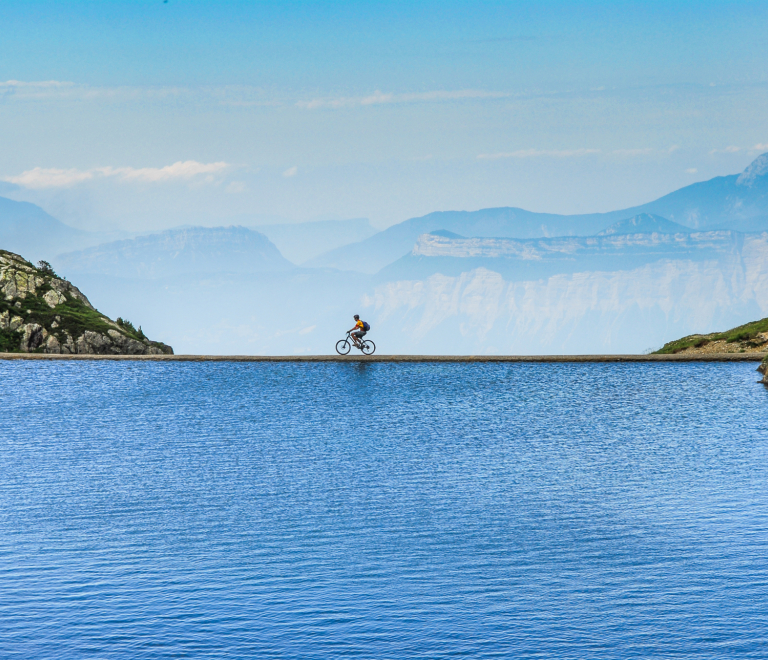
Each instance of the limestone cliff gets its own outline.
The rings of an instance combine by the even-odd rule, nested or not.
[[[130,323],[123,320],[113,321],[96,310],[79,290],[67,280],[59,278],[48,265],[41,262],[41,267],[36,267],[15,253],[0,250],[0,352],[34,352],[64,354],[118,354],[131,355],[154,354],[173,354],[172,348],[162,343],[150,341]]]

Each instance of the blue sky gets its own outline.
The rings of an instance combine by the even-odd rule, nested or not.
[[[36,202],[68,223],[84,228],[141,230],[183,224],[253,224],[261,221],[367,217],[380,227],[431,211],[507,205],[565,213],[609,210],[643,202],[697,180],[739,171],[768,146],[768,13],[767,3],[477,3],[203,2],[186,0],[115,2],[15,2],[5,0],[0,59],[0,194]]]

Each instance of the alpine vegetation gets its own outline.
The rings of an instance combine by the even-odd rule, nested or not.
[[[173,354],[173,349],[165,343],[150,341],[140,328],[136,329],[131,323],[120,319],[113,321],[96,310],[78,288],[56,274],[48,262],[40,261],[37,268],[17,254],[0,249],[0,352],[71,354],[105,354],[150,355]]]

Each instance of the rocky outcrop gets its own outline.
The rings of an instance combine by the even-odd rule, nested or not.
[[[0,352],[36,352],[60,354],[97,354],[132,355],[173,354],[172,348],[160,342],[151,341],[129,323],[120,319],[113,321],[96,310],[81,291],[65,279],[59,278],[48,265],[41,262],[41,267],[37,268],[16,254],[0,250]]]
[[[768,386],[768,357],[766,357],[757,369],[763,376],[762,380],[760,382]]]

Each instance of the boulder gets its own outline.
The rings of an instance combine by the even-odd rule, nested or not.
[[[50,308],[54,308],[58,305],[62,303],[66,302],[66,298],[64,294],[52,288],[43,295],[43,298]]]
[[[22,334],[20,345],[20,350],[23,352],[31,352],[37,349],[44,341],[46,334],[44,328],[38,324],[34,323],[29,323],[22,326],[19,330]]]

